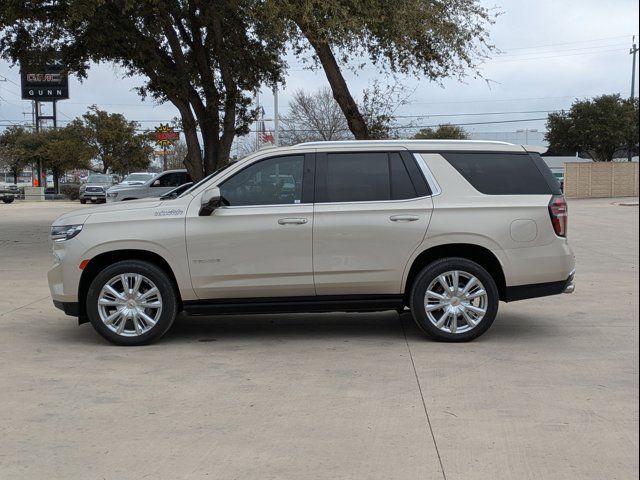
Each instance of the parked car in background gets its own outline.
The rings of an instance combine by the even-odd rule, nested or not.
[[[193,185],[193,182],[188,182],[176,188],[175,188],[164,194],[160,197],[161,200],[165,200],[174,199],[176,198]]]
[[[106,198],[108,202],[125,201],[153,197],[159,197],[168,192],[186,183],[191,182],[191,178],[186,169],[181,169],[177,170],[167,170],[156,175],[141,185],[126,185],[120,184],[112,187],[107,191]]]
[[[143,185],[157,175],[155,173],[147,172],[134,172],[126,176],[118,185]]]
[[[54,222],[51,232],[55,265],[47,274],[54,305],[84,322],[88,321],[108,341],[125,345],[146,344],[166,334],[181,309],[192,315],[255,313],[409,310],[418,326],[432,338],[450,342],[470,341],[487,331],[495,319],[500,301],[508,302],[573,291],[575,259],[567,240],[568,207],[553,176],[536,149],[498,141],[387,141],[315,142],[257,152],[205,178],[173,199],[155,198],[66,213]]]
[[[87,183],[80,186],[79,197],[81,203],[84,204],[89,201],[93,203],[102,203],[106,202],[106,190],[118,183],[119,180],[117,175],[107,174],[89,174],[87,181]]]
[[[6,204],[11,203],[15,200],[15,198],[19,196],[19,190],[16,184],[12,184],[0,183],[0,200]]]

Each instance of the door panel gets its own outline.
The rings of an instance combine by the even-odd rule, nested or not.
[[[433,205],[430,196],[418,199],[401,201],[342,204],[316,204],[314,211],[314,235],[313,240],[314,280],[317,295],[366,294],[395,294],[400,293],[404,269],[411,255],[424,238],[431,216]]]
[[[202,299],[290,296],[306,296],[315,295],[312,270],[312,241],[313,207],[309,204],[254,207],[221,207],[210,216],[187,218],[186,233],[192,284],[197,296]]]

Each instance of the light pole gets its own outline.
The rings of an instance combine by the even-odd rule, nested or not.
[[[632,46],[629,52],[632,56],[632,73],[631,84],[630,99],[633,101],[635,94],[635,80],[636,60],[636,56],[639,49],[638,48],[635,42],[635,37],[633,35]],[[628,161],[631,162],[632,160],[632,145],[629,145],[628,154]]]

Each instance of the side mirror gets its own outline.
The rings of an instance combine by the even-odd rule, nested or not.
[[[160,185],[160,180],[155,180],[152,184],[153,187],[156,187]]]
[[[222,203],[222,198],[220,190],[218,187],[214,187],[205,191],[202,195],[201,200],[201,207],[199,211],[199,216],[208,216],[212,214],[215,209],[219,207]]]

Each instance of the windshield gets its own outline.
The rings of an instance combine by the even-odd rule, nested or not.
[[[146,173],[134,173],[127,176],[124,181],[130,182],[133,181],[145,182],[154,176],[154,174]]]
[[[198,182],[194,184],[188,189],[179,196],[182,197],[188,194],[215,176],[234,164],[236,162],[231,162],[218,169]]]
[[[110,175],[102,174],[95,174],[93,175],[89,175],[87,183],[112,183],[112,178]]]

